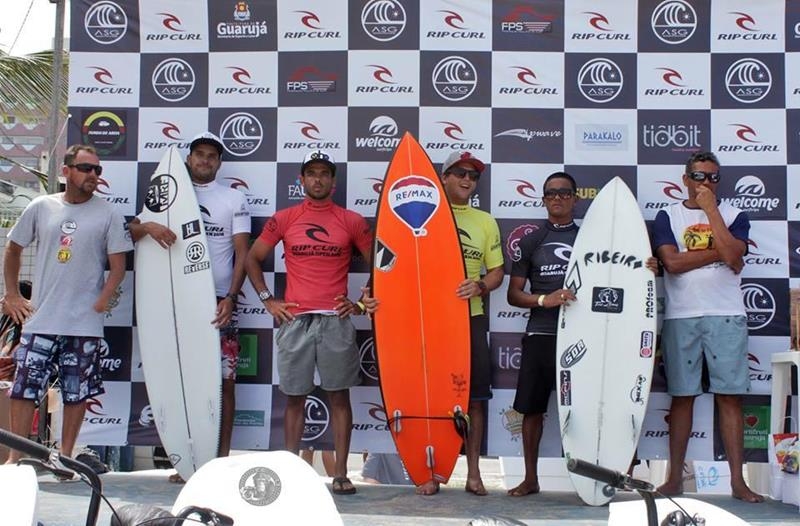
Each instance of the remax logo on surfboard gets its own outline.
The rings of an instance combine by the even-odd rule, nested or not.
[[[398,219],[411,230],[415,237],[422,237],[428,234],[424,227],[437,210],[441,200],[440,192],[437,186],[425,177],[411,175],[404,177],[395,182],[389,190],[389,206]]]

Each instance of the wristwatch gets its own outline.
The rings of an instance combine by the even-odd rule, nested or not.
[[[485,295],[488,291],[488,287],[487,286],[483,280],[478,280],[477,283],[479,287],[481,295]]]
[[[273,294],[268,290],[264,290],[258,293],[258,297],[260,301],[264,302],[272,298],[273,298]]]

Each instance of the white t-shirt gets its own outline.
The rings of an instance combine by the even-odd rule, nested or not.
[[[227,295],[233,276],[234,252],[233,236],[242,233],[251,234],[251,218],[245,195],[241,191],[214,182],[204,185],[193,184],[196,194],[204,223],[210,254],[212,274],[214,278],[216,295],[220,297]]]
[[[696,317],[708,315],[745,315],[742,293],[740,287],[741,277],[725,264],[720,261],[679,274],[664,273],[665,305],[665,319],[675,319]],[[713,236],[707,216],[701,209],[689,209],[682,203],[678,203],[658,212],[653,227],[654,248],[664,245],[675,245],[679,252],[713,249]],[[724,203],[719,203],[719,211],[727,227],[734,237],[747,242],[750,226],[748,216],[739,209]]]

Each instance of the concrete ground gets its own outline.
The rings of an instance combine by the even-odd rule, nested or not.
[[[360,475],[361,455],[351,455],[349,460],[350,476],[358,489],[358,494],[347,496],[334,496],[334,501],[346,526],[372,526],[475,525],[488,526],[504,522],[492,522],[489,518],[514,520],[505,524],[521,524],[541,526],[596,526],[608,524],[609,507],[586,507],[574,492],[552,491],[520,498],[507,497],[499,460],[490,458],[481,459],[483,478],[490,495],[478,498],[463,491],[466,471],[463,456],[459,461],[449,484],[437,495],[429,497],[416,496],[410,486],[372,485],[362,483]],[[127,473],[109,473],[102,476],[105,494],[114,507],[130,503],[144,503],[169,509],[183,486],[167,482],[170,470],[146,470]],[[72,526],[85,524],[85,515],[88,502],[89,489],[82,483],[58,483],[49,475],[40,475],[39,480],[39,519],[46,526]],[[756,526],[800,525],[798,507],[771,500],[761,504],[747,504],[725,495],[686,494],[687,497],[696,498],[723,508]],[[110,512],[107,504],[102,504],[99,525],[109,524]],[[626,493],[615,497],[614,502],[639,499],[638,495]],[[304,525],[302,509],[297,509],[297,515],[288,524]],[[330,479],[322,476],[323,481],[329,484]],[[641,525],[647,524],[643,517]]]

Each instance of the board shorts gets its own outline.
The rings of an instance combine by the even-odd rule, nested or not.
[[[470,388],[470,400],[488,400],[492,398],[491,384],[492,376],[492,367],[491,352],[489,347],[487,338],[489,325],[488,317],[485,315],[470,316],[471,361]]]
[[[234,306],[230,322],[225,326],[220,328],[221,367],[223,380],[236,380],[237,376],[237,370],[239,359],[240,350],[238,318],[238,308]],[[223,298],[217,298],[219,302]]]
[[[701,378],[704,358],[708,370],[709,378],[709,391],[716,394],[735,395],[750,393],[750,384],[748,354],[748,332],[746,316],[701,316],[690,318],[664,320],[662,331],[662,352],[666,375],[668,393],[673,396],[694,396],[702,394]]]
[[[10,396],[12,399],[36,401],[41,400],[45,393],[52,374],[57,372],[59,380],[63,403],[68,404],[80,403],[91,397],[104,393],[101,372],[101,361],[100,350],[102,343],[102,337],[69,336],[23,333],[20,339],[20,343],[15,352],[15,358],[17,370]]]
[[[518,376],[517,387],[513,407],[516,411],[524,415],[533,414],[546,414],[550,396],[555,387],[556,371],[556,335],[534,334],[522,336],[522,354]]]
[[[280,324],[275,341],[277,348],[277,362],[280,390],[289,396],[306,396],[314,390],[314,378],[315,368],[319,372],[320,386],[324,391],[337,391],[347,389],[360,384],[360,361],[355,328],[350,318],[340,318],[336,315],[311,313],[297,315],[294,320]]]
[[[363,464],[362,473],[362,477],[368,478],[376,480],[382,484],[407,485],[411,485],[412,483],[399,455],[395,453],[375,453],[369,452]]]

